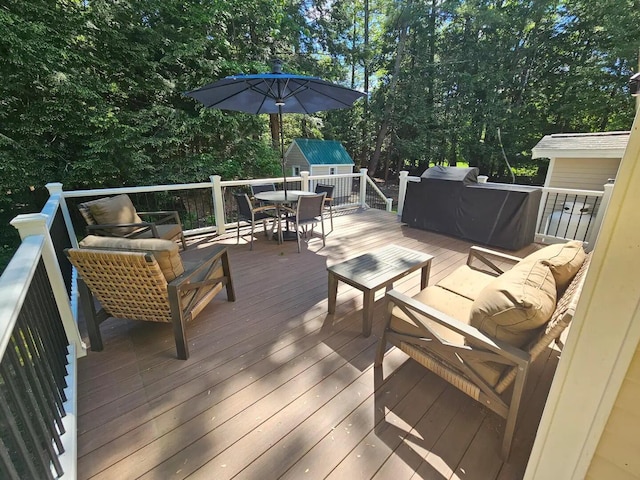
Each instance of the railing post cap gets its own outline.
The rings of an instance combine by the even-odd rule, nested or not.
[[[409,172],[405,170],[401,170],[403,171],[400,171],[400,177],[408,177],[409,173]]]
[[[10,224],[17,229],[22,239],[26,238],[27,236],[44,234],[47,230],[47,222],[48,218],[47,215],[40,213],[33,213],[29,214],[20,214],[10,221]]]
[[[61,193],[63,189],[63,184],[59,182],[50,182],[52,183],[47,183],[45,186],[48,190],[50,194],[59,193]]]

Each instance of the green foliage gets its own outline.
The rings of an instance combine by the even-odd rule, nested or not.
[[[14,244],[15,232],[6,224],[16,213],[40,209],[31,191],[40,192],[46,182],[61,181],[67,189],[206,181],[213,173],[229,179],[279,175],[279,151],[273,148],[268,117],[205,109],[182,93],[230,74],[266,72],[274,56],[282,58],[288,71],[314,75],[370,90],[368,98],[351,109],[311,115],[287,115],[284,121],[286,144],[297,136],[341,140],[361,168],[376,154],[378,175],[394,175],[400,170],[422,171],[431,163],[477,165],[483,174],[499,177],[508,175],[504,154],[517,172],[531,174],[547,165],[531,159],[530,149],[547,133],[629,129],[633,115],[633,103],[625,84],[637,65],[640,12],[637,0],[539,0],[459,0],[401,1],[241,0],[190,2],[179,0],[93,0],[85,3],[74,0],[6,0],[0,10],[0,73],[0,246]]]

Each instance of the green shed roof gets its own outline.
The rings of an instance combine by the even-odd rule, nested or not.
[[[308,161],[310,165],[353,165],[354,162],[340,142],[332,140],[304,139],[300,138],[294,140]]]

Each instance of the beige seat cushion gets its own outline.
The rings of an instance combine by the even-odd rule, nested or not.
[[[557,291],[562,294],[582,265],[586,257],[582,242],[574,240],[563,244],[557,244],[549,245],[525,257],[521,262],[530,262],[543,261],[550,269],[556,282]]]
[[[430,286],[418,293],[413,298],[440,311],[451,317],[468,324],[473,301],[438,286]],[[491,362],[482,362],[466,359],[469,366],[488,383],[494,387],[505,369],[505,365]],[[421,332],[415,324],[398,306],[392,310],[391,327],[393,331],[414,336],[422,336]],[[463,336],[456,333],[436,322],[430,320],[426,317],[421,317],[422,321],[428,325],[440,339],[450,344],[462,346],[465,344]],[[434,356],[435,353],[424,352]],[[459,369],[458,365],[451,368]]]
[[[554,311],[557,298],[556,283],[549,267],[541,261],[531,261],[529,262],[520,262],[511,269],[498,277],[486,287],[482,291],[473,304],[470,314],[470,323],[481,331],[490,336],[507,342],[519,348],[529,342],[537,334],[537,329],[547,323]]]
[[[496,278],[496,277],[465,265],[463,265],[437,283],[438,286],[445,289],[462,296],[472,301],[476,299],[482,290],[484,288]]]
[[[141,223],[142,219],[138,215],[128,195],[122,194],[117,196],[96,200],[88,203],[90,213],[97,224],[116,224]],[[119,234],[124,235],[135,230],[137,227],[129,227],[116,230],[112,232],[115,236]]]
[[[179,252],[179,248],[177,244],[169,240],[159,239],[133,239],[114,237],[88,236],[79,243],[81,248],[146,252],[151,253],[154,257],[159,265],[167,281],[170,282],[185,271]]]

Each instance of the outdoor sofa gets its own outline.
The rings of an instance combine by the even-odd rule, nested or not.
[[[506,424],[501,453],[504,458],[508,457],[525,382],[532,361],[554,341],[559,344],[560,336],[572,319],[590,258],[578,240],[567,243],[547,246],[522,259],[480,247],[471,247],[466,263],[436,284],[427,287],[411,298],[395,290],[387,292],[388,310],[384,331],[380,339],[376,360],[377,368],[382,365],[387,343],[393,344],[424,366],[506,419]]]

